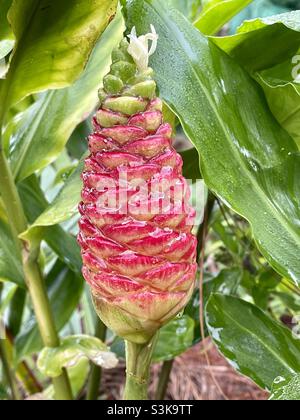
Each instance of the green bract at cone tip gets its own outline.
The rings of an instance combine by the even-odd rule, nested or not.
[[[154,80],[154,71],[148,67],[148,60],[140,57],[144,54],[148,56],[152,52],[145,51],[137,57],[137,61],[141,59],[142,62],[140,67],[129,53],[130,47],[128,40],[124,38],[119,47],[114,50],[112,54],[112,63],[110,73],[104,77],[103,84],[103,88],[99,90],[99,96],[100,104],[113,111],[119,112],[128,115],[132,115],[146,110],[148,104],[148,100],[153,100],[156,96],[156,84]],[[156,43],[152,48],[153,52],[156,47]],[[111,125],[115,125],[114,121]],[[145,101],[141,100],[142,97]]]

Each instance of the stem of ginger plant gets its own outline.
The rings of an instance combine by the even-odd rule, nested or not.
[[[155,396],[155,400],[164,400],[167,391],[170,378],[170,376],[174,363],[175,359],[173,359],[169,361],[165,361],[162,366],[159,378],[159,380]]]
[[[126,382],[124,396],[124,400],[148,400],[148,390],[150,375],[150,370],[153,353],[157,341],[158,333],[149,343],[143,344],[139,344],[127,341],[126,342]]]
[[[89,401],[97,400],[98,399],[100,383],[101,381],[102,371],[101,367],[97,366],[94,364],[92,364],[91,369],[90,376],[88,384],[87,399]],[[95,335],[95,337],[99,338],[100,340],[105,341],[105,340],[107,329],[103,322],[98,318],[96,326]]]
[[[56,329],[54,319],[42,274],[38,262],[39,249],[38,245],[34,250],[29,249],[22,240],[17,242],[22,254],[24,276],[31,298],[37,321],[44,345],[47,347],[59,347],[59,338]],[[3,150],[1,148],[0,153],[0,191],[12,232],[15,239],[28,228],[27,222],[15,182],[9,165]],[[70,383],[65,370],[61,376],[53,380],[57,400],[68,400],[72,399],[72,395]],[[1,131],[0,133],[0,145],[1,143]]]

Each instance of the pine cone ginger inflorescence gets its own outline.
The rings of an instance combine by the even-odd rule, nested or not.
[[[196,269],[196,239],[191,233],[195,212],[187,203],[190,195],[189,187],[182,175],[182,159],[172,146],[172,129],[170,125],[163,123],[162,102],[156,95],[156,85],[153,79],[153,71],[148,66],[148,39],[156,41],[155,34],[137,38],[133,31],[130,44],[124,39],[118,49],[114,51],[111,71],[104,79],[104,87],[99,94],[101,105],[93,120],[95,131],[89,137],[90,156],[86,160],[82,177],[84,185],[82,195],[79,241],[82,250],[83,264],[83,275],[90,286],[97,313],[105,324],[121,337],[136,343],[147,343],[160,327],[176,316],[188,303],[194,288]],[[151,54],[156,48],[153,44]]]

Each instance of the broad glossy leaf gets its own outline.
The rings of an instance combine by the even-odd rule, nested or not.
[[[287,377],[280,377],[276,378],[273,384],[272,390],[272,394],[270,400],[286,401],[287,400],[300,400],[300,374],[292,376]]]
[[[43,349],[39,356],[37,364],[39,370],[46,376],[53,378],[58,377],[62,372],[63,368],[67,368],[75,366],[83,359],[87,359],[91,361],[95,364],[103,368],[110,369],[116,367],[118,361],[114,353],[110,352],[107,346],[99,339],[94,337],[81,335],[67,337],[62,339],[60,348],[47,348]]]
[[[299,49],[300,43],[300,11],[295,11],[270,17],[253,19],[253,20],[244,22],[238,30],[236,35],[225,37],[217,37],[211,38],[218,46],[244,66],[251,72],[258,71],[269,68],[281,63],[295,55]]]
[[[208,188],[218,196],[234,210],[250,222],[255,238],[260,250],[277,271],[298,283],[300,279],[300,229],[299,225],[300,209],[299,179],[300,165],[300,156],[296,154],[297,146],[289,136],[279,125],[269,110],[261,89],[235,61],[225,54],[191,25],[175,10],[169,8],[168,2],[157,0],[149,1],[133,0],[128,8],[129,26],[134,22],[139,33],[145,33],[151,23],[155,25],[160,37],[157,53],[152,57],[151,64],[155,70],[161,96],[178,116],[186,133],[197,149],[201,157],[201,172]]]
[[[278,376],[290,376],[300,371],[300,341],[295,340],[292,335],[291,331],[276,322],[255,306],[248,303],[237,298],[215,294],[210,298],[206,310],[206,321],[210,334],[221,352],[229,361],[236,370],[249,377],[260,386],[266,389],[271,390],[274,379]]]
[[[80,75],[97,40],[106,27],[116,11],[117,0],[52,0],[49,4],[49,0],[14,0],[8,16],[16,38],[16,46],[2,94],[2,106],[7,110],[13,104],[30,94],[44,90],[62,88],[71,84]]]
[[[108,70],[111,62],[111,54],[113,49],[119,42],[123,36],[124,24],[120,12],[115,20],[109,26],[97,44],[90,59],[86,69],[78,81],[70,87],[65,89],[47,92],[23,114],[22,125],[12,137],[10,156],[11,163],[15,177],[19,181],[29,176],[36,171],[41,169],[53,162],[63,149],[76,126],[92,112],[98,101],[98,89],[102,83],[102,78]]]
[[[294,139],[300,148],[300,84],[296,82],[295,77],[299,71],[297,73],[297,64],[291,60],[289,60],[281,64],[270,69],[264,70],[256,75],[258,81],[264,90],[268,103],[272,112],[280,123]],[[300,59],[296,62],[299,63]]]
[[[46,279],[47,288],[50,301],[55,319],[56,326],[59,332],[63,328],[70,318],[78,304],[83,290],[83,282],[82,278],[75,274],[59,261],[53,268]],[[42,349],[42,343],[34,315],[33,314],[23,327],[16,340],[16,356],[18,361],[31,354]]]
[[[47,227],[38,233],[40,239],[44,239],[62,261],[73,271],[79,275],[81,275],[82,264],[80,254],[80,249],[74,236],[67,232],[60,226],[50,226],[52,227]],[[33,223],[49,205],[42,192],[37,179],[33,176],[19,184],[19,191],[29,223]]]
[[[161,329],[159,335],[159,339],[155,348],[153,358],[155,362],[170,360],[183,353],[187,350],[193,346],[195,321],[187,315],[183,315],[181,318],[175,319]]]
[[[10,229],[6,221],[0,218],[0,279],[3,281],[7,281],[12,282],[24,287],[24,280],[20,252],[17,248],[12,236]]]
[[[195,26],[203,33],[207,35],[214,35],[228,22],[237,14],[254,0],[207,0],[203,2],[204,4],[203,9],[199,17],[195,23]]]

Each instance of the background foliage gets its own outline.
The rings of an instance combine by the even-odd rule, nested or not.
[[[146,33],[153,23],[160,37],[157,53],[151,59],[161,96],[170,109],[169,113],[176,126],[177,146],[184,158],[184,175],[192,180],[203,178],[209,191],[205,208],[205,222],[196,233],[199,239],[199,262],[200,292],[198,287],[184,314],[162,329],[153,361],[168,363],[210,334],[220,351],[238,371],[271,392],[271,400],[299,399],[300,342],[291,331],[300,312],[300,226],[300,191],[299,116],[300,104],[299,83],[293,76],[300,48],[300,5],[298,0],[142,0],[95,0],[70,0],[49,2],[45,0],[0,0],[0,98],[1,154],[11,173],[10,186],[14,187],[26,220],[25,228],[16,232],[12,225],[3,187],[8,181],[1,173],[0,224],[0,314],[4,319],[8,338],[0,341],[2,398],[22,398],[43,391],[44,398],[53,398],[54,391],[46,377],[56,377],[67,368],[75,398],[82,398],[89,394],[88,378],[94,378],[95,362],[104,353],[122,360],[124,356],[123,341],[97,324],[87,288],[82,280],[80,253],[75,237],[77,232],[77,210],[81,187],[80,174],[87,148],[84,139],[91,130],[91,116],[97,106],[97,92],[111,63],[111,54],[122,38],[124,31],[136,26],[138,33]],[[29,291],[19,238],[35,251],[35,260],[44,280],[56,329],[63,338],[61,345],[51,351],[42,341]],[[199,306],[206,308],[205,332],[200,328]],[[81,362],[70,368],[69,352]],[[5,360],[12,367],[7,371]],[[112,346],[110,351],[103,341]]]

